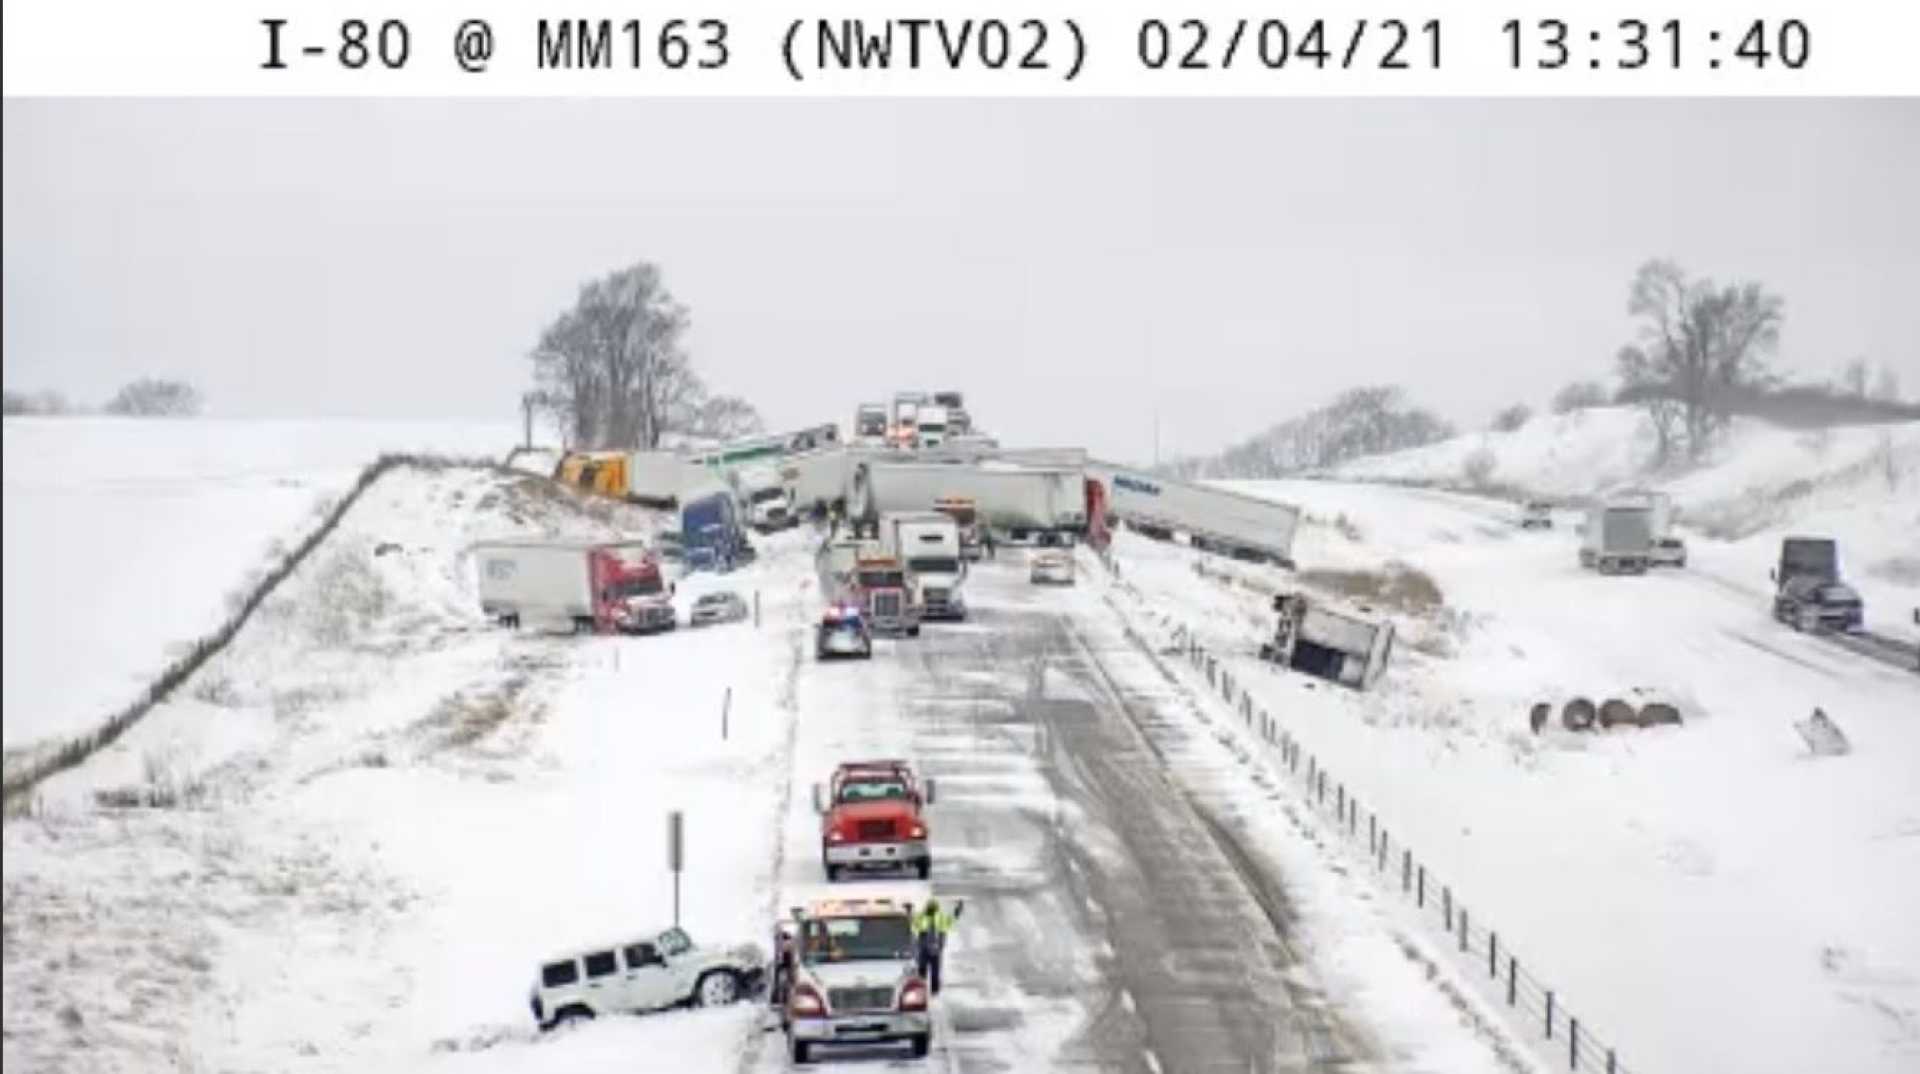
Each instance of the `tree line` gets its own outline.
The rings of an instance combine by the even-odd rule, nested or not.
[[[122,386],[99,410],[109,415],[143,417],[195,417],[202,411],[202,398],[198,390],[188,382],[176,379],[145,377]],[[73,404],[61,393],[54,391],[23,392],[9,389],[0,394],[0,409],[8,416],[59,416],[89,412],[87,408]]]

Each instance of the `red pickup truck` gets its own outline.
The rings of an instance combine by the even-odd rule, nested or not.
[[[922,811],[933,802],[935,790],[933,780],[918,781],[909,765],[903,760],[872,760],[839,764],[825,792],[817,783],[814,788],[815,809],[822,815],[822,861],[828,881],[836,881],[848,869],[912,869],[922,880],[930,875],[929,831]]]

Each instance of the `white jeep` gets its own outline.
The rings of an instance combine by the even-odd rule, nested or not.
[[[910,904],[882,898],[824,900],[793,911],[792,936],[777,971],[776,993],[793,1063],[807,1063],[816,1045],[906,1042],[915,1059],[928,1055],[932,1034],[928,985],[917,973]]]
[[[730,1004],[758,990],[765,973],[765,956],[750,943],[725,950],[697,946],[683,929],[672,927],[651,935],[574,951],[542,963],[530,996],[531,1011],[541,1030],[611,1014],[648,1011],[678,1006],[716,1006]]]

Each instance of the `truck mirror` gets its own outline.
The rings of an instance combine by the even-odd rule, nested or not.
[[[929,778],[925,782],[925,793],[926,803],[929,805],[934,804],[936,792],[935,779]]]
[[[821,784],[815,783],[812,788],[813,805],[816,813],[823,814],[825,813],[823,790]]]

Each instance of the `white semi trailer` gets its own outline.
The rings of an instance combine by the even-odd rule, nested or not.
[[[1088,463],[1087,475],[1102,486],[1108,513],[1142,533],[1164,540],[1183,532],[1195,547],[1249,560],[1291,565],[1291,549],[1300,517],[1298,507],[1237,492],[1150,475],[1104,463]]]
[[[871,461],[855,465],[855,494],[849,501],[856,517],[874,521],[887,512],[932,510],[938,501],[954,496],[973,500],[977,522],[1017,542],[1046,533],[1078,533],[1086,523],[1084,480],[1081,471],[1073,469],[1021,467],[1000,464],[928,463],[888,463]]]

